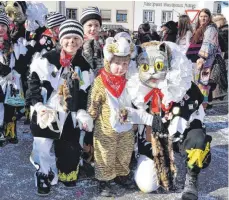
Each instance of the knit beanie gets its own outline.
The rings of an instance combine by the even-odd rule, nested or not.
[[[59,28],[59,37],[60,45],[62,40],[62,39],[66,37],[73,36],[79,36],[82,40],[83,42],[83,34],[84,36],[83,28],[82,24],[76,20],[70,19],[63,21]]]
[[[4,13],[0,13],[0,24],[2,24],[6,25],[9,30],[9,26],[10,22],[6,14]]]
[[[49,29],[62,25],[60,24],[66,20],[66,17],[63,15],[57,12],[50,12],[47,16],[47,26]]]
[[[89,7],[84,9],[83,10],[80,18],[80,22],[84,25],[88,20],[90,20],[94,19],[99,21],[101,27],[102,23],[102,19],[100,11],[97,7]]]

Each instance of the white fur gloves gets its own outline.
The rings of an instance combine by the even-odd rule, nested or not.
[[[81,109],[77,111],[76,119],[78,120],[79,128],[82,130],[83,129],[87,131],[91,132],[93,128],[93,120],[89,114],[84,110]]]
[[[140,109],[138,110],[131,107],[125,107],[125,108],[128,112],[128,121],[132,124],[142,124],[150,126],[152,126],[153,119],[153,115],[152,115],[148,113],[144,110]]]

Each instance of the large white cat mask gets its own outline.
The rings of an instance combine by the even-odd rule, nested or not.
[[[174,43],[170,42],[157,42],[153,41],[143,45],[143,48],[137,59],[138,63],[138,73],[132,75],[128,82],[129,93],[137,94],[135,101],[144,102],[144,98],[147,93],[153,89],[152,85],[149,80],[162,78],[158,75],[162,74],[163,78],[158,83],[156,88],[160,89],[164,96],[161,102],[165,105],[168,105],[171,101],[178,102],[182,100],[187,91],[191,87],[192,75],[192,65],[191,61],[187,59],[186,55],[183,55],[178,45]],[[155,51],[159,51],[156,54]],[[165,72],[164,74],[161,73]]]

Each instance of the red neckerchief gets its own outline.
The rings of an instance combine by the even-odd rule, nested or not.
[[[152,89],[144,98],[144,101],[145,103],[148,102],[151,97],[152,97],[151,105],[151,109],[152,113],[160,113],[160,106],[161,104],[161,108],[164,112],[168,112],[171,108],[173,104],[173,102],[170,102],[168,107],[166,108],[164,104],[161,103],[163,102],[161,102],[164,95],[163,94],[160,89],[156,88]]]
[[[65,67],[70,66],[72,57],[73,56],[68,54],[62,49],[60,53],[60,63],[62,67]]]
[[[53,34],[50,30],[51,29],[46,29],[42,34],[42,35],[50,37],[50,38],[55,40],[55,42],[58,38],[55,36]]]
[[[105,87],[111,94],[117,98],[121,95],[125,87],[127,81],[125,77],[123,76],[116,76],[105,71],[104,67],[103,69],[100,70],[100,74],[102,79],[102,81]]]

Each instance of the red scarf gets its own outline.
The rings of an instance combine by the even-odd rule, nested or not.
[[[70,66],[71,62],[71,60],[73,56],[68,54],[62,49],[60,53],[60,63],[62,67],[65,67]]]
[[[145,103],[148,102],[151,97],[153,97],[151,103],[151,108],[152,113],[160,113],[160,106],[161,104],[161,108],[164,112],[168,112],[171,108],[173,104],[173,102],[170,102],[168,107],[166,108],[164,104],[162,104],[162,100],[164,95],[163,94],[160,89],[156,88],[152,89],[144,98],[144,101]]]
[[[125,87],[127,81],[125,77],[123,76],[116,76],[105,71],[104,67],[103,69],[100,70],[100,74],[102,79],[102,81],[105,87],[111,94],[117,98],[121,95]]]

